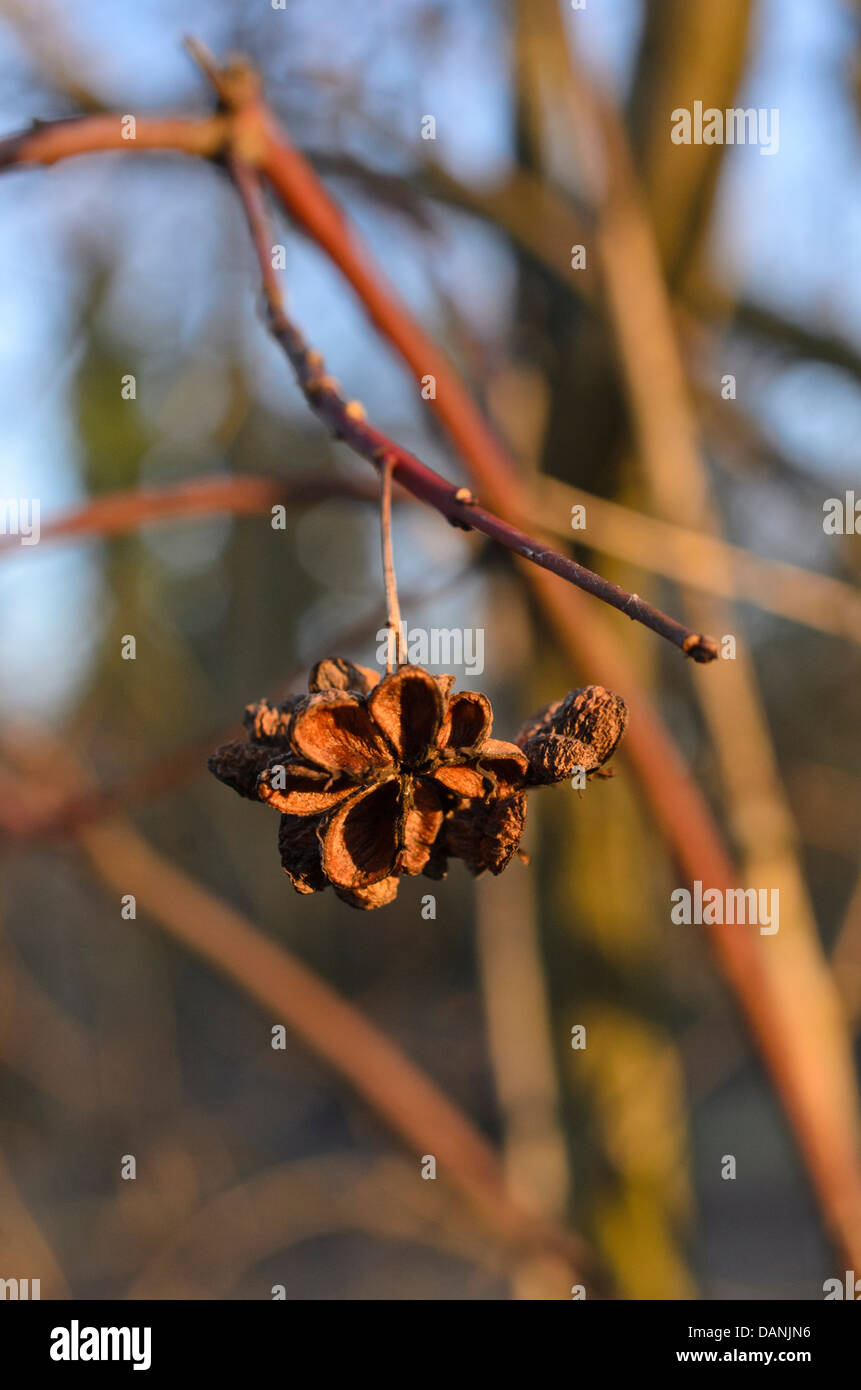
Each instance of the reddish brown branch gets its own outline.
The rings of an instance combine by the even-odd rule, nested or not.
[[[226,474],[209,476],[159,488],[118,490],[90,500],[82,506],[40,525],[40,542],[50,539],[73,539],[91,536],[116,536],[135,530],[144,525],[178,519],[221,514],[246,515],[258,514],[277,504],[310,503],[338,495],[365,501],[377,501],[378,491],[370,482],[332,478],[315,474],[290,477],[244,474]],[[18,536],[0,536],[0,559],[21,551]]]
[[[123,154],[156,150],[210,158],[217,155],[228,139],[230,128],[229,119],[220,115],[202,119],[136,117],[134,138],[123,137],[123,117],[118,114],[98,115],[47,122],[35,122],[31,128],[0,140],[0,169],[32,164],[51,165],[66,158],[89,153],[115,151]]]

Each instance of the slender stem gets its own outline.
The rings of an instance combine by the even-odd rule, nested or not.
[[[221,67],[215,56],[205,43],[194,36],[186,35],[183,40],[183,45],[192,60],[201,70],[219,96],[224,98],[225,90]]]
[[[391,531],[391,497],[392,457],[388,454],[380,463],[380,510],[383,574],[386,599],[387,625],[389,632],[394,634],[394,643],[390,638],[387,651],[387,674],[393,671],[393,652],[395,669],[404,664],[405,657],[397,585],[393,561]]]

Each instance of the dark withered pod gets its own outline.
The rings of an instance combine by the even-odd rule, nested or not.
[[[502,872],[520,846],[525,823],[527,788],[565,780],[578,767],[593,775],[610,758],[625,730],[625,702],[598,686],[572,692],[526,721],[513,743],[492,738],[492,708],[485,694],[473,691],[453,692],[454,678],[408,664],[385,676],[341,658],[328,658],[312,668],[308,691],[274,706],[265,700],[246,708],[246,738],[219,747],[207,761],[212,774],[241,795],[265,803],[281,813],[279,840],[282,867],[299,893],[313,893],[331,885],[346,903],[365,910],[393,901],[401,875],[445,876],[449,859],[461,859],[473,874]]]

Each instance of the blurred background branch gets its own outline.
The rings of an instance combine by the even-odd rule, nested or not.
[[[249,923],[157,853],[121,818],[111,824],[80,829],[76,837],[96,873],[120,900],[129,892],[147,916],[244,990],[275,1019],[288,1025],[320,1058],[339,1073],[413,1152],[417,1165],[432,1153],[443,1176],[493,1229],[496,1235],[522,1254],[554,1256],[564,1274],[552,1296],[565,1297],[570,1281],[585,1274],[595,1294],[604,1290],[593,1258],[575,1234],[551,1226],[507,1195],[501,1166],[491,1147],[463,1114],[370,1022],[284,948],[273,945]],[[17,749],[31,743],[26,730],[3,748],[7,758],[14,758],[22,775],[17,794],[26,807],[31,785],[50,772],[54,797],[67,795],[84,775],[60,743],[40,738],[36,754],[22,760]]]

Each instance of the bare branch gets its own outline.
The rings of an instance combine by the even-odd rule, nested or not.
[[[360,402],[345,400],[333,378],[326,374],[323,356],[309,347],[297,326],[287,317],[279,280],[272,266],[271,249],[273,245],[259,176],[243,158],[231,152],[226,159],[244,206],[260,268],[270,328],[288,358],[309,405],[335,437],[342,440],[378,469],[385,464],[406,489],[441,512],[450,522],[465,529],[477,529],[515,553],[588,592],[674,643],[697,662],[711,662],[719,654],[715,639],[695,632],[641,599],[483,508],[468,489],[451,484],[367,421]]]

